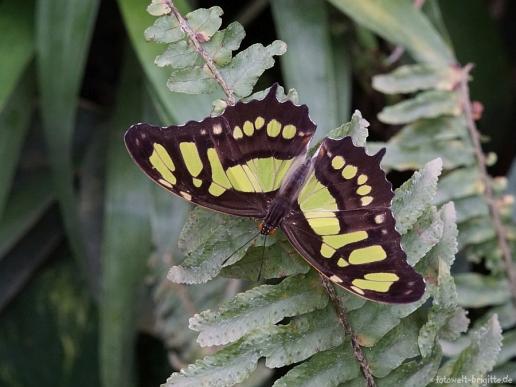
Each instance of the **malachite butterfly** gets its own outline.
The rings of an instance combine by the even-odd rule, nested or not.
[[[325,138],[312,158],[307,155],[308,146],[317,126],[309,118],[307,105],[298,106],[288,100],[281,102],[277,100],[275,84],[263,100],[240,102],[226,108],[223,114],[200,121],[191,121],[181,126],[158,127],[143,123],[132,125],[125,134],[125,143],[133,159],[150,178],[167,190],[201,206],[227,214],[261,219],[260,233],[267,235],[278,227],[285,233],[291,243],[310,265],[336,284],[364,298],[387,303],[404,303],[413,302],[421,298],[425,288],[424,280],[407,262],[390,208],[393,192],[380,165],[385,149],[372,156],[367,155],[364,148],[355,146],[349,136],[339,139]]]

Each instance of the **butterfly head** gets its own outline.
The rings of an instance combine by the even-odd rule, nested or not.
[[[259,228],[260,234],[265,235],[273,235],[277,229],[277,227],[263,222],[261,223],[260,224],[258,228]]]

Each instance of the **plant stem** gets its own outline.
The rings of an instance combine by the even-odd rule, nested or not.
[[[494,229],[502,255],[504,264],[508,279],[513,303],[516,303],[516,274],[512,266],[512,261],[511,252],[506,237],[506,232],[501,219],[498,206],[497,206],[489,176],[487,172],[485,155],[482,150],[481,146],[479,133],[473,117],[473,111],[471,102],[468,81],[469,83],[469,74],[474,65],[468,63],[463,70],[464,74],[460,83],[460,95],[469,134],[472,141],[480,175],[484,186],[484,190],[483,194],[488,207]]]
[[[220,85],[227,97],[227,101],[229,105],[234,105],[236,102],[236,98],[233,90],[229,87],[216,66],[213,60],[201,44],[197,35],[192,29],[188,22],[181,14],[171,0],[168,0],[167,4],[170,8],[172,13],[177,19],[183,32],[186,34],[193,45],[195,50],[201,57],[219,85]]]
[[[349,322],[345,311],[331,281],[322,275],[320,275],[322,284],[332,303],[340,322],[344,329],[347,335],[349,335],[354,356],[358,362],[368,387],[375,387],[376,385],[375,381],[368,363],[363,351],[355,335]]]

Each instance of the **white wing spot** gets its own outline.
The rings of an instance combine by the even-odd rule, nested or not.
[[[222,129],[221,125],[217,123],[213,125],[213,133],[216,135],[218,135],[222,133]]]
[[[201,135],[206,135],[206,130],[205,129],[201,129],[200,132]]]
[[[180,191],[180,195],[185,199],[189,201],[191,201],[192,198],[191,195],[183,191]]]

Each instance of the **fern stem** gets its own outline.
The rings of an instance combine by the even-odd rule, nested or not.
[[[348,320],[346,312],[339,298],[336,293],[334,286],[327,278],[320,274],[321,281],[325,290],[331,301],[336,312],[340,322],[346,333],[350,338],[354,356],[358,362],[368,387],[375,387],[376,384],[369,365],[362,349],[356,337]]]
[[[502,255],[505,268],[510,287],[513,303],[516,303],[516,274],[512,266],[512,258],[506,235],[506,231],[502,221],[486,166],[486,159],[481,146],[479,133],[473,117],[473,111],[469,89],[469,74],[474,65],[468,64],[463,68],[464,74],[460,83],[460,95],[467,127],[470,137],[472,141],[480,175],[484,186],[484,190],[483,194],[488,207],[493,226]]]
[[[166,4],[170,7],[172,13],[177,19],[180,25],[181,30],[186,34],[193,45],[195,50],[201,57],[219,85],[220,85],[227,97],[228,104],[233,105],[236,103],[236,98],[233,90],[229,87],[216,66],[213,60],[201,44],[199,36],[194,32],[186,19],[181,14],[172,1],[168,0]]]

